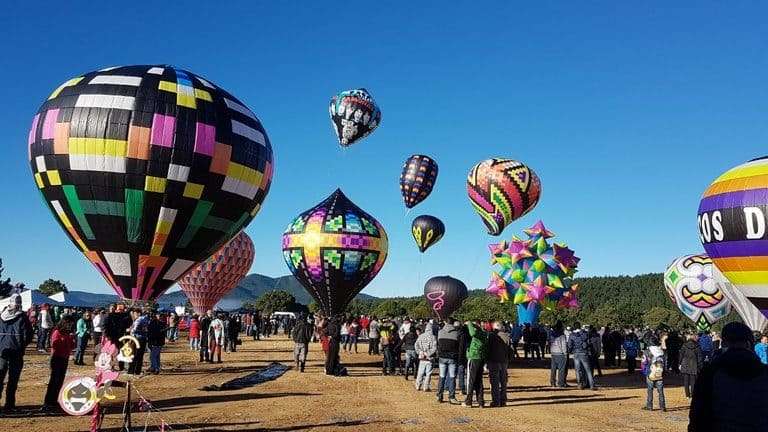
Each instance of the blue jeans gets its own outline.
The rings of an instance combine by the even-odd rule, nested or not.
[[[653,408],[653,389],[656,388],[658,392],[659,405],[662,410],[666,409],[664,391],[663,380],[652,381],[646,378],[647,388],[647,395],[646,406],[649,410]]]
[[[159,372],[161,368],[160,360],[160,356],[162,348],[161,346],[149,346],[150,354],[150,369],[154,371]]]
[[[430,382],[432,370],[433,369],[431,360],[427,359],[425,360],[420,360],[419,362],[418,371],[415,384],[416,389],[419,390],[424,389],[422,390],[428,391],[431,389]]]
[[[459,384],[459,388],[462,394],[466,395],[467,391],[466,386],[466,364],[458,364],[457,367],[456,378]]]
[[[439,376],[437,393],[437,397],[442,400],[444,390],[448,390],[449,399],[455,399],[455,383],[457,368],[456,361],[452,359],[440,358],[439,361]]]
[[[576,372],[580,387],[584,388],[585,387],[594,388],[594,381],[588,355],[579,353],[574,355],[574,368]]]
[[[417,372],[418,358],[417,354],[415,350],[405,350],[405,369],[404,373],[406,377],[409,375],[409,371],[412,367],[414,377],[416,377]]]
[[[551,386],[564,387],[566,386],[567,364],[567,356],[564,354],[551,354],[551,365],[550,382]]]

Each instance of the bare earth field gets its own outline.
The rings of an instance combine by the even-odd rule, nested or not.
[[[216,385],[257,370],[277,361],[292,366],[292,343],[281,337],[254,342],[246,339],[237,353],[224,353],[222,365],[197,364],[197,353],[190,352],[182,341],[167,346],[163,356],[163,374],[136,378],[134,387],[161,412],[150,415],[133,411],[133,430],[144,430],[145,420],[149,430],[159,430],[161,416],[169,424],[166,430],[251,431],[460,431],[684,431],[687,425],[688,405],[676,378],[665,379],[668,413],[640,411],[645,399],[645,388],[639,376],[629,377],[623,370],[611,370],[597,381],[600,387],[596,392],[572,388],[559,390],[549,389],[549,371],[541,364],[519,360],[510,367],[509,406],[502,408],[468,408],[437,403],[433,393],[415,392],[412,378],[408,383],[400,376],[385,377],[380,374],[380,357],[367,355],[367,345],[360,344],[361,354],[342,354],[342,361],[349,369],[350,377],[330,377],[322,374],[322,352],[318,343],[312,345],[306,373],[302,374],[292,369],[276,380],[239,390],[213,392],[200,390],[207,385]],[[0,418],[0,425],[6,430],[67,431],[88,431],[90,417],[42,416],[35,411],[41,403],[49,375],[47,356],[30,352],[27,356],[18,394],[18,406],[24,411],[15,417]],[[109,403],[103,430],[120,431],[123,390],[117,390],[117,400]],[[93,368],[70,365],[69,375],[92,374]],[[490,402],[489,385],[486,377],[486,403]],[[436,373],[432,373],[432,388],[436,388]],[[568,382],[575,385],[571,369]]]

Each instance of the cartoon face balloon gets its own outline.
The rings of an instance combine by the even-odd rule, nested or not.
[[[308,291],[323,311],[330,317],[343,312],[347,305],[380,271],[386,260],[388,248],[387,234],[380,223],[349,200],[338,188],[334,193],[314,207],[297,216],[284,232],[282,246],[284,258],[291,272]]]
[[[58,397],[58,401],[61,408],[67,413],[74,416],[79,416],[87,414],[92,411],[98,401],[97,392],[97,383],[92,377],[72,377],[67,380],[62,387]]]
[[[424,288],[424,295],[427,302],[435,315],[440,319],[445,319],[459,309],[468,295],[468,291],[466,285],[460,280],[447,276],[438,276],[428,280]]]
[[[425,252],[430,247],[439,241],[443,236],[445,232],[445,227],[442,221],[434,216],[426,215],[422,215],[414,219],[412,223],[412,235],[421,253]]]
[[[467,183],[467,190],[470,201],[476,212],[480,215],[490,234],[495,236],[500,235],[508,224],[531,211],[539,201],[541,190],[540,180],[534,171],[520,162],[508,159],[489,159],[479,163],[473,167],[468,176]]]
[[[350,146],[357,141],[366,137],[376,129],[381,121],[381,112],[370,93],[364,88],[341,91],[330,100],[329,111],[333,126],[340,144],[344,147]]]
[[[731,306],[714,274],[715,269],[711,259],[706,255],[687,255],[676,259],[668,266],[664,274],[664,281],[665,287],[670,297],[674,297],[676,304],[680,311],[695,323],[700,330],[707,331],[717,321],[727,315],[730,311]]]
[[[125,66],[87,73],[67,81],[55,90],[34,117],[29,135],[29,155],[34,178],[46,203],[70,239],[85,255],[121,297],[134,300],[153,300],[165,291],[192,266],[208,257],[247,225],[259,211],[271,184],[273,160],[271,144],[260,121],[245,105],[223,89],[190,72],[169,66]]]
[[[254,246],[249,236],[243,231],[205,261],[186,274],[179,280],[179,284],[197,313],[202,314],[211,309],[228,293],[238,284],[247,273],[254,261]]]
[[[438,173],[438,165],[432,158],[422,155],[412,155],[405,163],[400,178],[400,188],[406,208],[411,208],[423,201],[431,192],[435,184]]]
[[[715,180],[703,194],[698,211],[698,223],[701,241],[707,253],[726,278],[768,318],[768,232],[766,231],[768,210],[768,157],[756,159],[727,171]]]

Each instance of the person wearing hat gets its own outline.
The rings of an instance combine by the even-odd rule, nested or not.
[[[15,410],[15,397],[24,362],[23,359],[27,345],[31,342],[33,335],[33,330],[26,313],[22,309],[22,302],[19,294],[13,294],[10,299],[10,303],[0,311],[0,396],[2,396],[3,387],[7,375],[8,379],[5,395],[4,412],[11,412]]]
[[[723,352],[709,363],[705,365],[697,378],[689,413],[688,432],[731,431],[768,431],[768,366],[762,364],[752,349],[753,337],[751,330],[745,325],[739,322],[733,322],[726,325],[722,331]]]

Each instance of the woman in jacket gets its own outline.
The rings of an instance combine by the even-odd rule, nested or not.
[[[200,348],[200,323],[197,315],[194,315],[191,320],[189,326],[189,342],[191,351],[198,351]]]
[[[166,322],[158,311],[150,322],[148,326],[147,344],[150,352],[150,365],[149,372],[153,374],[159,374],[161,367],[161,352],[165,342],[166,330],[167,332]]]
[[[50,367],[51,371],[46,393],[44,398],[43,411],[52,411],[58,409],[58,396],[64,382],[68,366],[69,358],[75,346],[75,341],[73,333],[75,323],[72,317],[66,316],[57,325],[54,330],[51,339],[51,348]]]
[[[703,365],[704,356],[702,351],[696,340],[696,335],[690,334],[686,337],[686,342],[680,347],[679,354],[679,363],[680,371],[682,375],[686,398],[691,398],[693,393],[693,388],[695,384],[696,378]]]

